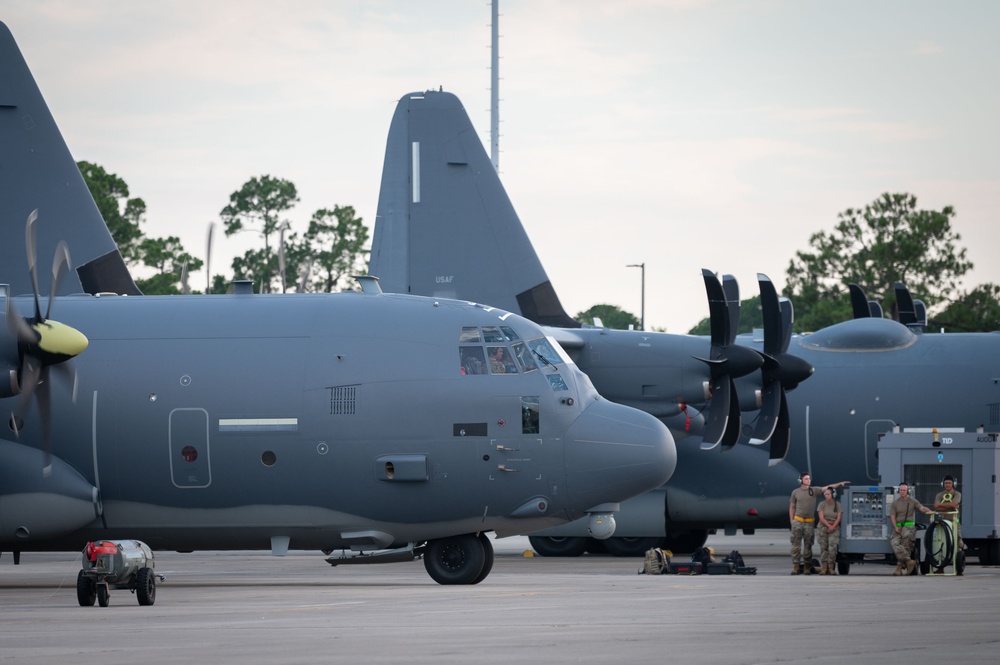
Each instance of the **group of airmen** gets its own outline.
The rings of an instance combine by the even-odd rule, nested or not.
[[[800,478],[800,486],[791,493],[789,512],[791,540],[792,575],[806,574],[835,575],[837,554],[839,546],[842,510],[834,495],[833,488],[847,486],[847,480],[817,488],[812,487],[810,473],[803,473]],[[912,557],[916,533],[915,513],[918,509],[926,515],[936,511],[942,519],[952,522],[959,551],[963,549],[958,520],[961,493],[954,489],[954,479],[949,475],[944,478],[942,491],[938,493],[932,509],[926,507],[909,495],[909,486],[902,482],[898,487],[898,496],[889,507],[889,518],[893,527],[890,541],[897,562],[893,576],[912,574],[918,562]],[[819,570],[812,565],[812,547],[814,538],[820,543]],[[934,573],[940,574],[945,572],[939,567]],[[824,497],[817,505],[820,494]]]

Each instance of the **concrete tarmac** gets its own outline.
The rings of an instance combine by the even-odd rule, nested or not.
[[[165,576],[153,606],[141,608],[129,590],[112,590],[110,607],[79,607],[74,589],[80,559],[71,553],[25,553],[17,567],[8,552],[0,558],[0,663],[268,663],[507,663],[511,662],[656,663],[871,663],[992,662],[999,650],[1000,568],[970,563],[962,577],[893,577],[890,565],[853,566],[848,576],[789,576],[788,531],[768,531],[749,536],[713,536],[709,542],[720,556],[736,548],[758,572],[752,576],[637,576],[641,560],[588,555],[573,560],[523,556],[530,547],[526,538],[496,540],[496,563],[487,580],[476,586],[439,586],[428,577],[421,562],[331,568],[317,551],[278,557],[262,552],[156,553],[156,572]]]

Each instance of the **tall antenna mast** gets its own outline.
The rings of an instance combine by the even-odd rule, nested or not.
[[[499,171],[499,107],[498,44],[499,35],[498,30],[498,6],[499,0],[492,0],[492,30],[491,53],[492,57],[491,74],[491,157],[494,168]]]

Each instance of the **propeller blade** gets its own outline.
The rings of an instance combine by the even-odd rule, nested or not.
[[[764,338],[763,347],[766,354],[773,356],[783,351],[781,344],[783,337],[782,314],[776,289],[770,279],[762,273],[757,273],[763,320]]]
[[[215,223],[210,221],[207,232],[206,253],[205,265],[206,269],[206,288],[205,293],[208,294],[211,292],[211,271],[210,267],[211,263],[211,256]]]
[[[29,214],[26,225],[26,251],[30,277],[32,282],[35,304],[35,321],[42,321],[41,311],[39,299],[39,290],[37,277],[36,260],[36,241],[35,237],[34,224],[38,216],[38,210],[36,209]]]
[[[899,322],[908,326],[918,323],[914,301],[908,289],[903,283],[898,282],[894,284]]]
[[[52,278],[45,320],[50,317],[53,301],[55,297],[59,282],[67,269],[71,267],[68,247],[64,241],[60,241],[57,246],[53,261]]]
[[[735,343],[735,339],[738,332],[740,315],[740,310],[739,287],[735,277],[727,274],[723,276],[723,280],[722,284],[726,302],[727,310],[726,324],[727,328],[726,344],[731,345]]]
[[[763,389],[761,407],[758,414],[752,434],[746,442],[752,445],[762,445],[770,439],[774,433],[778,422],[783,392],[780,383],[771,381]]]
[[[711,399],[705,413],[705,425],[702,436],[701,449],[706,450],[713,449],[721,443],[729,427],[729,422],[732,412],[731,406],[732,398],[732,381],[726,376],[722,376],[713,382]]]
[[[790,429],[787,402],[784,392],[782,390],[781,395],[780,406],[777,424],[774,432],[771,437],[769,457],[769,466],[774,466],[784,461],[790,446]]]
[[[854,319],[867,318],[872,316],[867,297],[861,287],[853,283],[848,285],[852,309],[852,315]]]
[[[25,319],[21,316],[13,302],[12,297],[8,296],[6,299],[6,310],[5,317],[9,331],[17,339],[19,343],[30,344],[34,344],[38,342],[39,338],[39,334],[30,327]]]
[[[741,418],[739,400],[735,399],[736,393],[735,381],[731,377],[728,379],[730,386],[729,417],[728,417],[725,430],[720,443],[724,451],[732,449],[739,440],[741,431]]]
[[[713,348],[724,346],[729,336],[728,327],[728,308],[724,290],[716,275],[707,269],[702,270],[709,305],[710,315],[711,343]]]
[[[181,293],[185,295],[190,295],[191,292],[188,280],[188,264],[186,260],[182,265],[180,276]]]
[[[44,454],[43,475],[48,476],[51,472],[52,463],[51,442],[51,408],[50,385],[48,367],[42,367],[36,392],[37,398],[39,417],[41,425],[41,435],[42,449]]]

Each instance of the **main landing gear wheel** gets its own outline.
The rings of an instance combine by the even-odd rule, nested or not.
[[[617,557],[639,557],[644,556],[647,551],[653,548],[658,548],[661,544],[664,538],[656,537],[613,537],[603,541],[607,552]]]
[[[484,533],[480,532],[478,535],[478,539],[483,546],[485,558],[482,570],[475,580],[471,584],[478,584],[488,576],[492,569],[494,561],[494,550],[491,542],[488,536]]]
[[[708,538],[708,530],[691,530],[689,531],[669,532],[663,542],[663,547],[670,550],[675,553],[692,553],[706,543]]]
[[[155,578],[152,569],[143,566],[136,574],[136,595],[140,606],[150,606],[154,604],[156,592],[156,585]]]
[[[93,578],[87,575],[82,570],[78,573],[77,586],[77,593],[78,601],[80,606],[93,606],[97,598],[97,593],[95,581]]]
[[[530,536],[528,540],[535,552],[542,556],[553,557],[577,557],[582,555],[586,550],[590,539],[582,537],[552,537]]]
[[[486,557],[484,545],[477,536],[470,534],[435,540],[428,542],[424,555],[425,568],[432,579],[443,585],[473,584],[477,582],[485,564]]]

